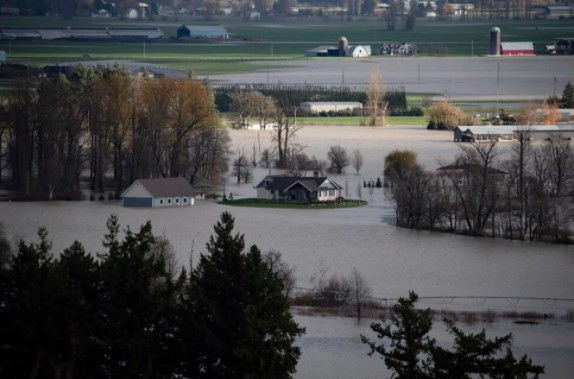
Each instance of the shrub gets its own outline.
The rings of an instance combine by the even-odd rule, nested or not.
[[[93,192],[91,195],[90,193],[89,201],[94,201],[95,199]]]
[[[104,201],[105,199],[104,195],[102,193],[99,197],[99,201]]]
[[[431,130],[435,130],[436,128],[436,124],[434,120],[434,119],[431,118],[431,119],[428,124],[427,127],[427,129]]]

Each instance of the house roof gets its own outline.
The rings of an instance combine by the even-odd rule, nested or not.
[[[506,51],[525,50],[534,50],[533,43],[531,42],[502,42],[501,45],[501,49]]]
[[[161,178],[139,179],[134,182],[122,195],[121,197],[125,196],[135,184],[139,182],[150,194],[153,198],[185,196],[190,197],[195,196],[195,190],[184,177],[176,177],[174,178]]]
[[[284,191],[296,184],[299,183],[310,191],[316,191],[319,189],[336,188],[341,189],[342,187],[332,180],[326,177],[308,177],[286,176],[266,176],[255,188],[264,188],[271,190]],[[334,186],[325,186],[325,182],[330,183]]]
[[[190,31],[191,34],[206,35],[211,35],[216,34],[227,35],[228,33],[227,29],[221,25],[187,25],[183,24],[185,25],[181,25],[179,29],[184,28]]]

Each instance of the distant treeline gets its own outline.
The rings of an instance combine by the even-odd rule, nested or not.
[[[529,131],[521,131],[518,136],[518,141],[512,145],[506,158],[501,160],[501,152],[497,147],[497,141],[484,141],[463,147],[453,163],[431,172],[425,171],[417,162],[415,153],[408,151],[395,151],[389,154],[385,161],[385,184],[395,205],[397,225],[405,228],[437,230],[480,236],[488,236],[522,240],[572,243],[571,223],[574,219],[574,205],[571,198],[574,193],[574,153],[569,142],[555,135],[541,145],[531,145]]]
[[[303,102],[337,101],[346,102],[359,102],[364,105],[367,101],[367,95],[366,91],[357,90],[344,85],[336,86],[332,86],[305,84],[249,84],[240,86],[234,85],[222,86],[215,88],[215,100],[217,107],[220,112],[227,112],[230,110],[231,98],[232,93],[240,91],[257,91],[265,95],[293,106],[298,106]],[[392,112],[406,110],[407,104],[406,94],[403,87],[387,89],[384,100],[388,102],[388,110]]]
[[[209,91],[201,82],[189,78],[177,79],[139,80],[120,70],[103,69],[91,70],[80,69],[71,81],[62,76],[54,79],[43,79],[39,84],[26,81],[19,82],[0,100],[0,181],[5,173],[9,178],[8,186],[29,198],[48,199],[80,199],[80,177],[88,173],[90,190],[102,192],[111,186],[118,193],[137,178],[186,176],[192,183],[204,185],[218,181],[221,173],[226,171],[230,140],[225,129],[219,127],[219,119]]]

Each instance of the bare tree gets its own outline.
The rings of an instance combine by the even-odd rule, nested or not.
[[[366,108],[370,118],[369,124],[372,126],[385,125],[385,116],[388,107],[388,103],[385,99],[386,91],[382,75],[379,69],[376,69],[371,72],[371,79],[369,87],[367,91],[367,103]]]
[[[357,150],[354,150],[351,162],[352,167],[355,169],[357,175],[359,174],[361,169],[363,165],[363,160],[364,162],[363,156],[359,149],[355,149]]]
[[[350,284],[350,295],[351,301],[354,305],[357,312],[357,319],[360,320],[361,318],[361,310],[363,305],[368,298],[371,294],[371,290],[365,278],[356,267],[353,267],[349,280]]]
[[[564,139],[559,135],[552,135],[542,148],[543,153],[548,157],[549,165],[549,178],[553,186],[552,191],[552,195],[558,197],[563,196],[566,188],[568,188],[573,176],[573,170],[574,156],[570,145],[570,141]]]
[[[268,265],[272,272],[276,273],[283,282],[284,290],[286,296],[289,297],[295,287],[296,282],[294,276],[295,268],[287,263],[282,259],[282,255],[280,251],[273,249],[264,254],[263,259]]]
[[[265,148],[260,154],[259,164],[261,167],[269,169],[269,174],[271,174],[271,169],[273,161],[276,159],[274,151],[270,150],[271,149]]]
[[[250,179],[251,175],[251,171],[250,164],[243,150],[237,150],[236,155],[237,153],[237,158],[234,160],[233,165],[232,175],[237,178],[237,184],[240,184],[242,177],[246,183]]]
[[[328,154],[328,159],[330,160],[331,164],[329,171],[335,173],[339,174],[343,173],[344,169],[350,164],[350,160],[346,151],[343,147],[339,145],[335,145],[330,147]]]
[[[292,109],[289,103],[286,99],[282,99],[276,103],[277,105],[274,110],[275,111],[274,118],[273,118],[277,125],[272,132],[272,140],[275,144],[275,148],[277,152],[277,168],[287,168],[289,161],[289,154],[297,148],[297,144],[295,142],[297,132],[302,128],[302,125],[297,125],[294,118],[290,116],[292,111]]]
[[[358,182],[357,185],[357,195],[360,200],[362,200],[362,189],[361,182]]]

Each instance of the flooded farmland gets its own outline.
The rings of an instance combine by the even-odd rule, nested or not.
[[[367,206],[349,209],[317,210],[263,209],[224,206],[211,201],[199,202],[192,208],[152,209],[127,209],[114,202],[72,202],[0,203],[0,221],[5,224],[8,235],[18,238],[32,239],[38,227],[46,226],[54,243],[56,253],[76,240],[82,241],[90,252],[100,251],[106,220],[112,212],[117,214],[122,225],[134,228],[150,219],[156,232],[169,238],[177,251],[179,264],[188,264],[193,243],[194,259],[205,250],[205,245],[221,212],[229,211],[236,217],[236,230],[244,234],[247,244],[257,244],[263,251],[274,249],[281,251],[285,260],[296,268],[297,286],[309,287],[312,275],[323,267],[336,274],[347,274],[356,266],[369,282],[374,296],[385,297],[405,296],[410,288],[423,296],[501,296],[574,298],[574,247],[478,238],[400,229],[392,225],[394,215],[392,206],[379,188],[372,192],[362,188],[362,198],[370,202]],[[360,149],[365,157],[365,164],[360,175],[355,175],[349,167],[346,174],[332,177],[348,190],[350,197],[358,197],[358,184],[381,176],[384,156],[393,149],[411,149],[417,152],[420,162],[429,169],[437,167],[439,161],[448,161],[458,152],[458,145],[452,142],[452,132],[428,131],[422,127],[369,128],[365,127],[315,127],[302,128],[297,141],[308,155],[324,160],[330,146],[338,144],[350,150]],[[350,372],[338,365],[344,364],[359,371],[354,377],[380,377],[384,371],[384,363],[375,357],[359,358],[367,355],[365,347],[359,344],[357,335],[367,330],[367,325],[353,326],[353,320],[332,318],[296,317],[310,332],[298,341],[304,352],[300,365],[299,377],[349,377]],[[505,323],[496,323],[493,332],[499,334],[516,331],[517,352],[527,352],[542,364],[555,361],[556,374],[547,377],[564,377],[564,373],[573,372],[574,329],[572,323],[546,324],[524,328]],[[235,150],[243,148],[249,155],[255,145],[256,151],[271,146],[269,132],[247,131],[231,131]],[[235,198],[255,196],[254,186],[268,173],[266,169],[256,168],[253,183],[237,185],[232,177],[227,179],[226,192],[232,191]],[[541,311],[565,311],[548,304]],[[348,362],[341,363],[342,357],[348,357]],[[331,366],[333,371],[320,371]]]

